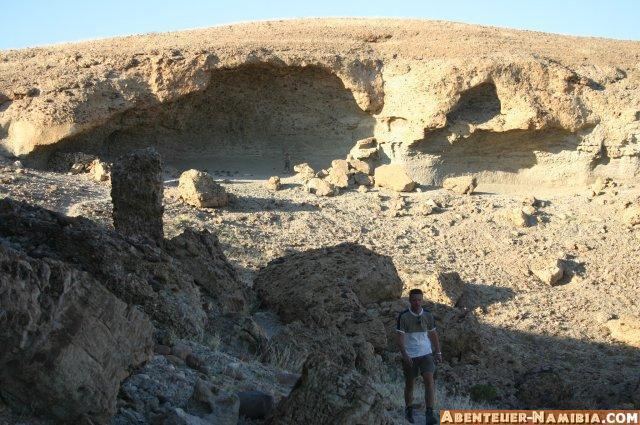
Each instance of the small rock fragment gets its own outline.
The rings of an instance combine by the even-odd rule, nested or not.
[[[271,190],[276,191],[280,190],[281,186],[281,180],[279,176],[271,176],[267,181],[265,185],[266,185],[267,188]]]

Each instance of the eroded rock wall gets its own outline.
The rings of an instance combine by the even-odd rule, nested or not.
[[[0,146],[6,153],[32,156],[60,149],[93,151],[102,154],[119,154],[132,148],[153,145],[175,161],[209,158],[213,165],[235,161],[255,169],[273,169],[288,152],[294,162],[309,162],[316,167],[326,167],[332,159],[343,157],[358,138],[376,136],[384,151],[382,162],[405,163],[415,180],[424,184],[439,184],[448,176],[477,172],[483,181],[557,184],[568,181],[587,182],[597,175],[609,175],[619,179],[635,179],[640,171],[640,106],[637,65],[640,49],[638,42],[560,36],[440,22],[344,19],[256,23],[169,34],[140,36],[4,53],[0,65]]]

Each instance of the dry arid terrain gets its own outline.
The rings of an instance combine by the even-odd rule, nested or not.
[[[0,52],[0,344],[0,423],[42,424],[57,423],[116,424],[403,423],[402,375],[393,330],[410,288],[421,287],[441,335],[444,362],[437,368],[438,408],[640,408],[640,42],[573,37],[432,21],[348,19],[259,22],[255,23]]]

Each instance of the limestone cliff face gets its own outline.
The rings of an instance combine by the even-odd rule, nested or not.
[[[91,151],[109,157],[137,147],[153,145],[171,162],[208,159],[213,163],[234,160],[258,166],[278,163],[286,152],[295,161],[326,167],[331,159],[343,158],[359,138],[375,136],[383,149],[381,161],[403,163],[419,183],[438,184],[448,176],[475,173],[484,181],[557,184],[586,182],[599,174],[630,180],[640,175],[640,42],[571,37],[441,22],[401,20],[337,19],[266,22],[173,33],[136,36],[0,53],[0,148],[8,153],[35,158],[57,149]]]

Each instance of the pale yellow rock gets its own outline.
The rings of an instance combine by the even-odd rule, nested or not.
[[[337,160],[333,160],[331,163],[331,170],[342,173],[343,174],[348,174],[349,172],[349,162],[346,160],[339,159]]]
[[[267,188],[271,190],[276,191],[280,190],[281,186],[281,180],[279,176],[271,176],[267,181],[265,184]]]
[[[313,177],[306,182],[306,187],[309,192],[317,195],[318,196],[334,196],[336,193],[336,188],[332,184],[327,181],[323,179]]]
[[[315,172],[308,163],[300,163],[302,164],[295,165],[293,168],[296,173],[298,173],[299,176],[305,180],[311,179],[315,176]]]
[[[640,348],[640,317],[629,315],[625,315],[617,319],[609,320],[606,324],[613,338],[628,345],[638,348]]]
[[[361,160],[356,159],[352,159],[348,161],[350,167],[357,172],[363,173],[368,175],[372,174],[372,168],[369,163],[366,162]]]
[[[477,179],[473,176],[460,176],[458,177],[454,177],[448,178],[443,181],[443,188],[462,195],[463,194],[471,195],[477,186]]]
[[[229,201],[229,197],[224,188],[215,182],[212,176],[205,172],[193,169],[182,173],[179,179],[178,189],[181,197],[186,203],[199,208],[209,208],[222,207],[227,205]]]
[[[349,154],[352,158],[357,160],[376,159],[378,156],[378,145],[377,141],[375,137],[371,137],[359,140],[358,140],[355,145],[351,150]]]
[[[564,268],[562,264],[559,260],[551,260],[539,259],[531,264],[529,267],[530,271],[542,282],[548,285],[552,286],[558,283],[564,275]]]
[[[399,165],[383,165],[376,168],[374,174],[375,185],[381,187],[390,189],[399,192],[410,192],[415,188],[416,184],[407,174],[403,166]]]
[[[518,227],[528,227],[530,223],[530,216],[521,208],[516,208],[507,212],[507,217],[514,226]]]
[[[109,180],[110,174],[110,166],[106,163],[96,159],[92,163],[90,167],[90,171],[92,176],[95,181],[100,182]]]
[[[334,168],[332,167],[329,171],[329,175],[324,179],[330,183],[334,186],[340,188],[347,188],[349,185],[349,176],[347,172],[342,168]]]
[[[638,69],[640,42],[547,34],[445,22],[386,19],[309,19],[238,24],[188,31],[126,37],[3,52],[0,67],[0,149],[13,155],[26,155],[64,144],[80,151],[85,147],[127,150],[131,146],[154,143],[165,159],[225,153],[237,161],[249,156],[281,167],[285,158],[303,159],[322,167],[327,157],[342,158],[349,145],[351,158],[381,160],[405,164],[411,178],[421,184],[440,184],[442,175],[463,174],[472,169],[487,183],[564,185],[589,181],[596,172],[620,180],[633,181],[640,167]]]
[[[623,212],[622,216],[623,220],[627,225],[632,226],[640,225],[640,204],[632,204],[626,208]]]

